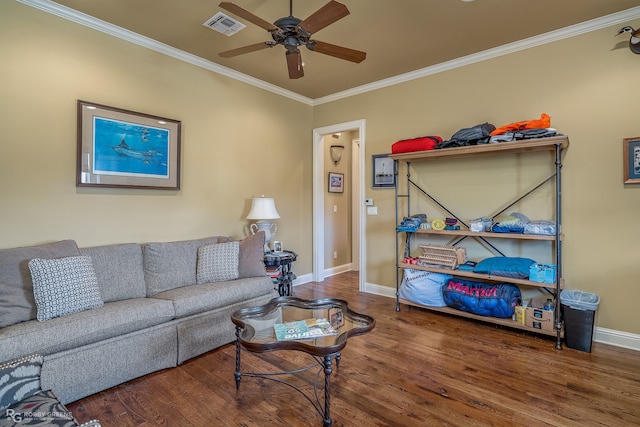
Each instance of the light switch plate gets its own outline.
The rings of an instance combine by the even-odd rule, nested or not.
[[[370,215],[378,215],[378,209],[377,207],[369,206],[371,207],[367,207],[367,214]]]

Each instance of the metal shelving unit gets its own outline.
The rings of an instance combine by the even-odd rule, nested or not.
[[[411,215],[411,190],[428,199],[450,215],[457,218],[459,222],[466,229],[456,230],[418,230],[414,232],[397,232],[396,245],[396,310],[400,311],[400,303],[416,306],[431,310],[478,320],[556,337],[556,348],[562,349],[562,322],[560,311],[559,295],[563,286],[562,271],[562,252],[561,213],[562,183],[561,179],[562,153],[570,145],[566,135],[547,138],[479,145],[415,152],[394,154],[390,156],[395,162],[395,171],[398,175],[402,162],[406,163],[406,175],[407,181],[406,194],[400,194],[398,178],[395,190],[396,210],[396,225],[400,220],[400,200],[406,199],[406,216]],[[540,188],[555,181],[555,235],[539,235],[508,233],[478,232],[470,231],[465,223],[415,182],[411,177],[411,162],[435,161],[445,158],[457,158],[496,155],[514,155],[541,151],[555,151],[555,172],[500,211],[496,216],[502,213]],[[448,274],[458,277],[469,278],[482,281],[512,283],[522,286],[542,288],[555,295],[556,307],[554,314],[554,331],[546,331],[530,328],[509,319],[480,316],[446,307],[442,308],[429,307],[411,301],[399,299],[399,291],[404,267]],[[479,240],[493,249],[499,254],[505,255],[490,242],[502,239],[513,239],[521,241],[549,241],[553,247],[556,269],[555,284],[547,284],[531,281],[436,267],[415,265],[402,262],[409,253],[411,238],[427,237],[431,235],[448,236],[456,241],[452,245],[457,245],[468,238]],[[405,237],[401,256],[400,238]]]

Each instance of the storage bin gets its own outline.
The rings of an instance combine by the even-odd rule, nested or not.
[[[530,266],[529,271],[529,280],[537,282],[550,284],[554,284],[556,279],[556,266],[551,264],[535,263]]]

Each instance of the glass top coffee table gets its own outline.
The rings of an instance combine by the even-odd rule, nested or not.
[[[236,366],[235,379],[238,390],[242,376],[250,376],[274,379],[274,375],[292,374],[317,367],[324,372],[324,406],[320,401],[315,383],[313,399],[293,384],[278,379],[277,381],[292,387],[309,400],[323,418],[323,426],[331,426],[330,409],[330,376],[333,370],[332,363],[334,358],[339,367],[341,350],[346,346],[349,337],[367,333],[375,327],[375,321],[372,317],[352,311],[344,300],[330,298],[311,300],[285,296],[274,299],[262,306],[241,309],[232,314],[231,319],[236,327]],[[317,361],[313,365],[293,371],[273,373],[250,373],[241,371],[241,350],[244,346],[247,351],[260,353],[281,350],[298,350],[310,355]],[[306,319],[326,319],[337,333],[332,335],[309,338],[278,340],[274,325]]]

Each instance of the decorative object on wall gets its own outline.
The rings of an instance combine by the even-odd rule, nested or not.
[[[344,174],[340,173],[329,172],[328,177],[328,193],[344,193]]]
[[[290,16],[278,19],[272,24],[235,4],[231,2],[222,2],[218,5],[227,11],[256,25],[268,31],[273,40],[254,44],[218,53],[221,57],[229,58],[282,44],[285,49],[287,66],[290,79],[296,79],[305,76],[299,46],[306,46],[309,50],[341,59],[356,63],[362,62],[366,57],[366,53],[348,48],[310,39],[311,35],[332,24],[351,13],[345,5],[333,0],[330,1],[307,18],[302,20],[293,16],[293,1],[290,0]]]
[[[615,36],[625,33],[630,33],[629,47],[632,52],[636,54],[640,54],[640,29],[635,29],[630,26],[623,26],[618,32]]]
[[[77,105],[77,139],[77,167],[76,186],[81,187],[111,187],[180,190],[181,121],[160,117],[78,100]]]
[[[336,166],[337,166],[342,157],[342,153],[345,147],[342,145],[331,145],[330,148],[330,155],[332,160]]]
[[[252,198],[252,205],[249,213],[247,219],[258,220],[250,226],[250,230],[253,235],[261,231],[265,231],[265,239],[264,252],[266,253],[270,252],[269,243],[275,235],[277,231],[277,225],[270,220],[281,218],[276,209],[275,203],[273,198],[267,198],[263,195],[259,198]]]
[[[623,139],[623,156],[624,184],[640,184],[640,137],[636,137],[632,138],[627,138]]]
[[[395,188],[396,184],[396,176],[394,160],[389,157],[389,154],[384,154],[380,155],[372,155],[372,188]]]

